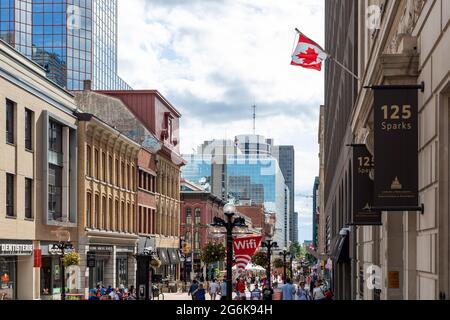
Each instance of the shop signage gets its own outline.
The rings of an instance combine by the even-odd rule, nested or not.
[[[374,88],[374,141],[375,163],[374,206],[384,208],[417,207],[419,202],[418,193],[418,89],[383,86],[378,88]]]
[[[33,245],[31,241],[9,241],[1,242],[0,240],[0,256],[31,256],[33,253]]]
[[[52,244],[48,246],[48,253],[51,255],[62,255],[62,250],[58,248],[53,244]],[[74,248],[67,248],[63,251],[66,253],[68,253],[74,251]]]
[[[87,253],[87,267],[90,268],[94,268],[96,265],[96,256],[95,252],[90,251],[88,252]]]
[[[134,247],[116,247],[116,253],[134,253]]]
[[[374,159],[373,157],[364,145],[362,145],[353,147],[353,198],[352,225],[381,225],[381,212],[374,212],[369,209],[373,207],[373,201],[374,183],[371,177],[371,173],[373,173],[374,167]]]
[[[113,246],[99,245],[90,245],[89,248],[90,251],[99,252],[113,252]]]

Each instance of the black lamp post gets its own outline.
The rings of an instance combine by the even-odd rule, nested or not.
[[[272,288],[271,279],[271,257],[272,249],[274,249],[278,248],[278,246],[277,242],[274,242],[270,239],[263,242],[262,243],[262,247],[263,247],[267,248],[267,252],[268,264],[266,271],[266,274],[268,281],[269,288]]]
[[[290,256],[290,276],[292,280],[294,278],[293,269],[293,261],[295,257],[295,255],[291,253]]]
[[[228,204],[224,206],[224,213],[226,217],[226,221],[215,216],[214,221],[211,225],[212,229],[213,227],[212,233],[223,233],[222,229],[226,230],[227,257],[227,262],[226,266],[227,274],[226,284],[227,294],[227,300],[232,301],[232,273],[233,251],[233,234],[239,234],[246,233],[248,227],[245,222],[245,219],[238,217],[233,219],[234,214],[235,216],[236,209],[233,204]]]
[[[287,260],[287,256],[291,253],[286,249],[288,248],[284,248],[282,252],[279,253],[279,255],[283,257],[283,263],[284,283],[286,283],[286,279],[287,279],[286,275],[287,267],[286,269]]]
[[[52,249],[57,252],[57,253],[60,257],[61,271],[62,276],[61,285],[61,300],[66,300],[66,296],[65,277],[65,268],[63,259],[66,253],[66,250],[71,251],[73,250],[73,245],[69,242],[61,241],[61,242],[54,244],[53,243]]]

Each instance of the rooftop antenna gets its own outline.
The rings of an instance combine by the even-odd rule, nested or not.
[[[253,104],[252,108],[253,110],[253,134],[256,135],[256,108],[257,108],[256,104]]]

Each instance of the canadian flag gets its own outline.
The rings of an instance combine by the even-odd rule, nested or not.
[[[316,43],[302,34],[300,32],[299,40],[298,44],[292,56],[292,60],[291,65],[304,67],[305,68],[321,71],[322,63],[324,61],[328,58],[328,54]]]

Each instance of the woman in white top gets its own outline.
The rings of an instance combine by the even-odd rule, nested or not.
[[[313,289],[312,298],[314,300],[323,300],[326,298],[325,293],[322,287],[322,281],[320,280],[315,283],[315,288]]]

